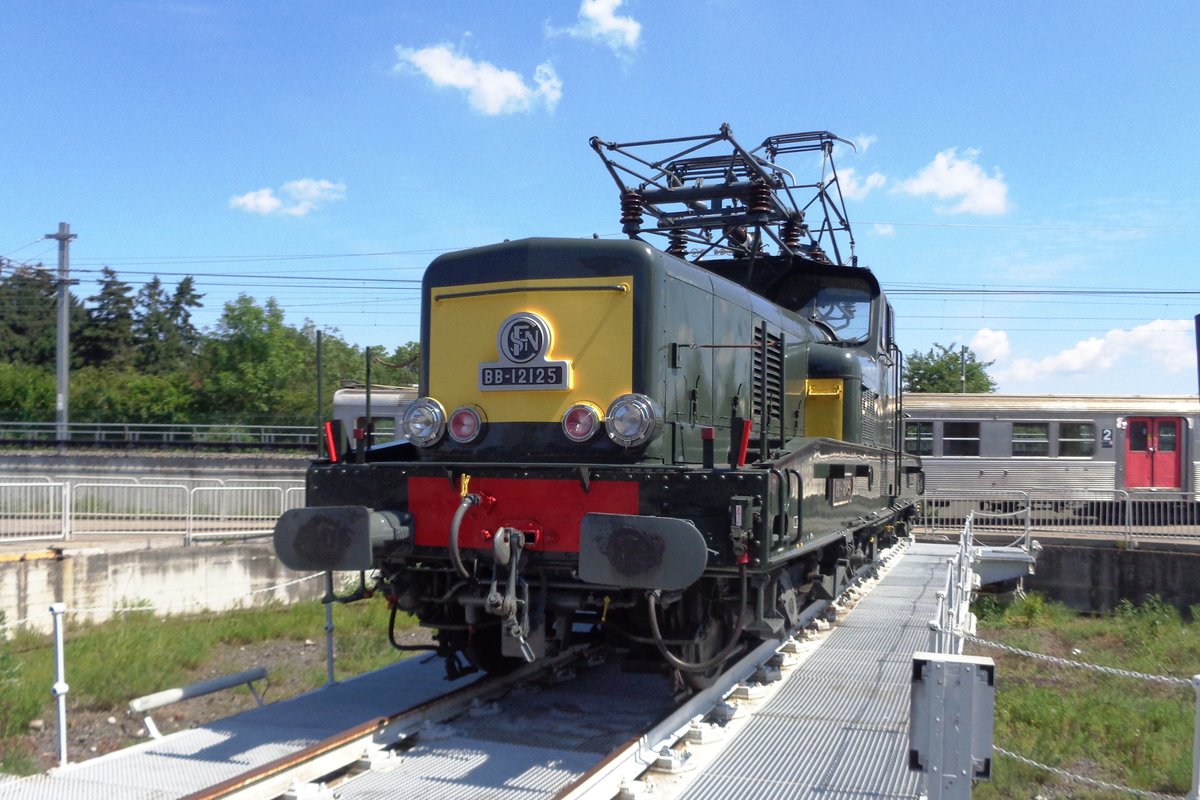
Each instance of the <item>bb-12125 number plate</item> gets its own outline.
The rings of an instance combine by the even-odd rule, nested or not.
[[[566,370],[563,365],[542,365],[540,366],[480,366],[479,383],[481,389],[486,390],[513,389],[568,389]]]

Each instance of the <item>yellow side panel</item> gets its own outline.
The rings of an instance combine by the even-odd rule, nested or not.
[[[806,399],[805,406],[805,436],[843,439],[843,383],[840,378],[807,379],[805,390]]]
[[[632,390],[633,306],[633,277],[606,277],[596,278],[565,278],[510,281],[436,288],[432,290],[428,347],[429,395],[441,402],[448,412],[466,403],[482,407],[489,422],[558,422],[568,407],[585,400],[604,409],[615,398]],[[551,343],[546,359],[570,361],[570,386],[566,390],[479,390],[479,366],[499,360],[497,337],[501,326],[510,315],[524,310],[538,315],[550,325]],[[572,289],[590,287],[609,287],[624,284],[626,291]],[[441,295],[462,295],[476,292],[480,295],[437,299]]]

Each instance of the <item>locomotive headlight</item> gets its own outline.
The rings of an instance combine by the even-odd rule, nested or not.
[[[562,420],[562,428],[566,437],[572,441],[581,443],[590,439],[599,429],[601,425],[600,409],[591,403],[583,402],[571,406],[564,414]]]
[[[450,416],[448,427],[449,436],[456,442],[464,444],[473,441],[480,435],[485,419],[481,409],[474,405],[457,408]]]
[[[618,445],[628,448],[644,444],[657,436],[661,427],[661,417],[650,398],[640,394],[628,394],[617,398],[609,407],[604,420],[604,424],[609,437]]]
[[[435,443],[442,437],[446,427],[446,414],[441,404],[432,398],[426,397],[414,401],[405,412],[402,422],[403,433],[412,443],[425,448]]]

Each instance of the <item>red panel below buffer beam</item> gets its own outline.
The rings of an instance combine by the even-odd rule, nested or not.
[[[500,527],[509,527],[535,534],[528,549],[555,552],[578,552],[580,520],[587,513],[638,514],[638,485],[633,482],[592,482],[586,491],[578,480],[517,479],[475,477],[469,482],[469,492],[485,496],[484,502],[467,510],[460,528],[460,547],[466,549],[491,549],[492,536]],[[453,517],[461,501],[460,493],[444,478],[410,478],[409,483],[409,511],[414,517],[414,541],[418,547],[447,547]]]

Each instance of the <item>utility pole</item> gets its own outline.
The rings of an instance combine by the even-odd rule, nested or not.
[[[76,234],[71,234],[68,223],[60,222],[57,233],[47,234],[44,238],[58,240],[57,340],[56,357],[56,439],[59,452],[64,452],[68,436],[69,402],[68,381],[69,355],[69,242],[77,238]]]
[[[961,393],[966,393],[967,373],[967,345],[962,345],[960,353],[961,375]]]

